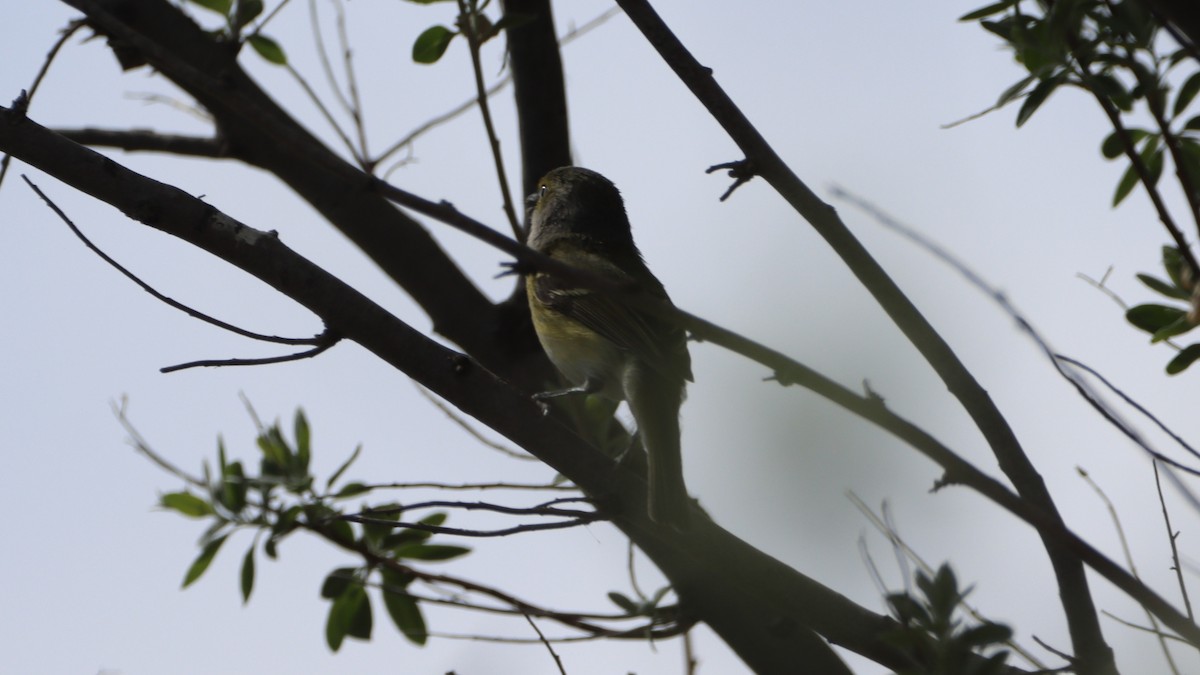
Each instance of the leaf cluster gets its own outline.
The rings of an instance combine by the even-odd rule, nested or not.
[[[424,645],[428,632],[418,599],[406,590],[416,577],[408,561],[427,563],[452,560],[469,553],[468,547],[431,543],[432,532],[398,525],[404,507],[393,502],[362,509],[363,524],[345,521],[342,505],[348,499],[369,494],[372,488],[360,482],[347,482],[334,489],[360,453],[361,446],[325,481],[325,495],[316,493],[310,469],[312,453],[310,425],[301,409],[294,416],[292,440],[286,439],[278,423],[259,430],[257,445],[260,454],[257,473],[248,472],[241,460],[228,461],[223,440],[218,440],[217,469],[214,473],[206,463],[200,494],[187,490],[161,495],[160,506],[188,517],[212,521],[199,541],[201,552],[186,571],[182,586],[189,587],[205,573],[226,541],[238,530],[253,530],[254,538],[243,558],[239,580],[243,603],[249,600],[255,581],[255,553],[261,540],[264,555],[277,560],[279,543],[300,529],[311,532],[363,557],[362,565],[336,568],[326,576],[320,596],[331,601],[325,629],[326,643],[336,652],[347,637],[368,640],[372,633],[373,615],[368,586],[376,584],[389,617],[404,636],[417,645]],[[446,513],[435,512],[417,521],[420,526],[438,527],[446,521]]]
[[[1200,293],[1196,293],[1197,262],[1159,193],[1159,184],[1169,163],[1173,164],[1177,181],[1200,233],[1200,114],[1188,114],[1200,90],[1200,69],[1186,46],[1162,47],[1161,24],[1144,2],[1133,0],[1075,0],[1070,2],[1043,0],[1002,0],[961,16],[960,21],[977,21],[981,27],[1002,39],[1028,74],[1001,94],[996,108],[1023,99],[1016,118],[1017,127],[1025,124],[1055,90],[1068,85],[1088,91],[1101,105],[1114,128],[1099,144],[1102,156],[1110,160],[1124,159],[1129,163],[1117,182],[1111,202],[1114,207],[1123,202],[1139,184],[1145,188],[1174,244],[1164,247],[1163,264],[1170,282],[1143,273],[1137,278],[1157,293],[1187,303],[1185,307],[1152,303],[1139,305],[1126,311],[1127,321],[1152,335],[1152,342],[1161,342],[1191,330],[1200,320]],[[1184,349],[1165,366],[1168,374],[1180,373],[1200,357],[1200,343]],[[1141,107],[1149,114],[1152,125],[1130,125],[1126,120]],[[1184,64],[1191,72],[1177,73]]]
[[[891,614],[901,625],[884,638],[892,644],[919,656],[916,661],[924,665],[899,671],[899,675],[992,675],[1007,672],[1008,651],[999,648],[1011,639],[1012,631],[1007,626],[989,621],[969,626],[958,616],[958,609],[971,588],[959,589],[956,577],[948,564],[943,564],[931,578],[921,571],[916,575],[916,592],[888,594],[887,600]]]
[[[237,44],[240,49],[241,44],[249,44],[253,50],[270,63],[277,65],[287,65],[287,57],[281,45],[275,40],[261,33],[262,23],[242,38],[243,29],[262,15],[264,8],[263,0],[188,0],[193,4],[222,16],[225,22],[223,27],[209,32],[214,36]]]

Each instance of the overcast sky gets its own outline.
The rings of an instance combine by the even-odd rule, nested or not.
[[[27,173],[108,253],[167,295],[253,331],[302,336],[320,331],[320,321],[251,278],[15,161],[0,192],[0,435],[5,441],[0,534],[0,671],[7,673],[553,673],[556,666],[543,648],[435,638],[422,650],[404,641],[377,609],[375,640],[330,653],[322,635],[327,604],[316,595],[326,572],[354,560],[299,535],[282,546],[280,562],[259,561],[256,593],[243,608],[236,577],[250,535],[232,539],[200,583],[178,590],[203,525],[155,509],[157,495],[183,486],[131,450],[110,406],[127,396],[129,417],[158,452],[192,472],[214,457],[218,433],[234,456],[255,461],[254,430],[239,393],[268,421],[304,408],[314,428],[315,471],[326,476],[361,442],[365,453],[350,475],[370,481],[548,481],[554,472],[484,448],[423,398],[411,383],[354,344],[342,344],[315,360],[267,367],[158,373],[158,368],[195,359],[273,355],[277,351],[201,324],[153,299],[86,250],[18,178]],[[681,2],[656,2],[663,16],[803,180],[827,200],[834,184],[862,196],[946,247],[1004,293],[1059,350],[1100,370],[1186,437],[1196,438],[1196,370],[1172,379],[1161,372],[1171,353],[1127,325],[1114,301],[1077,277],[1105,275],[1112,290],[1132,304],[1152,299],[1132,275],[1155,270],[1164,235],[1140,189],[1115,211],[1108,206],[1123,165],[1100,158],[1105,117],[1081,92],[1058,92],[1023,129],[1014,129],[1012,108],[948,130],[941,126],[986,108],[1023,74],[993,36],[954,20],[977,3]],[[564,49],[575,161],[608,175],[623,191],[639,245],[679,306],[774,347],[854,389],[866,381],[890,406],[996,477],[1000,475],[981,437],[938,379],[811,229],[761,180],[718,202],[728,180],[703,169],[739,157],[735,147],[621,14]],[[1023,646],[1058,665],[1030,636],[1070,649],[1049,565],[1033,531],[963,487],[928,492],[940,472],[916,452],[809,393],[763,381],[765,369],[710,344],[692,344],[696,380],[683,411],[686,474],[692,492],[721,525],[875,612],[885,608],[859,548],[863,540],[891,589],[903,583],[890,548],[845,495],[851,491],[876,508],[885,500],[905,541],[933,565],[950,560],[984,615],[1013,625]],[[1076,472],[1082,466],[1116,504],[1142,576],[1168,598],[1178,598],[1150,464],[1073,393],[1009,316],[944,265],[843,202],[832,204],[971,369],[1007,416],[1071,526],[1116,560],[1123,558],[1106,507]],[[453,22],[452,4],[348,2],[347,19],[372,148],[377,150],[471,96],[470,66],[461,42],[433,67],[411,63],[410,43],[429,24]],[[184,189],[256,228],[277,230],[286,243],[426,332],[430,322],[364,256],[270,176],[234,164],[112,152],[120,163]],[[444,569],[553,607],[607,612],[607,591],[630,593],[624,537],[608,526],[470,543],[477,551]],[[82,32],[63,49],[28,114],[44,126],[140,127],[203,135],[206,122],[147,93],[187,101],[167,80],[144,69],[123,74],[102,40],[84,42]],[[392,182],[502,228],[500,201],[478,114],[470,113],[423,136]],[[0,93],[9,101],[30,83],[58,32],[77,13],[59,2],[13,2],[0,26]],[[571,675],[682,672],[678,641],[562,645],[557,649]],[[323,96],[330,95],[315,54],[306,1],[285,7],[269,30]],[[493,279],[505,255],[430,221],[429,229],[493,298],[506,297],[513,281]],[[243,65],[316,133],[336,144],[334,135],[286,72],[246,51]],[[435,608],[427,617],[436,633],[534,637],[524,622]],[[1163,659],[1153,638],[1104,618],[1105,632],[1126,672],[1155,672]],[[702,627],[695,646],[703,674],[744,672],[738,659]],[[1190,583],[1195,581],[1195,513],[1167,491]],[[508,90],[494,100],[510,177],[521,174]],[[561,34],[605,12],[609,3],[582,0],[555,5]],[[1126,620],[1145,623],[1144,612],[1093,576],[1098,606]],[[484,53],[489,82],[504,73],[499,44]],[[320,1],[325,39],[334,44],[331,4]],[[660,578],[642,561],[637,580],[652,589]],[[1200,667],[1195,653],[1178,650],[1186,673]],[[859,673],[883,673],[879,666],[852,660]]]

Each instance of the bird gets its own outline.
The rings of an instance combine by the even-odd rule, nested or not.
[[[680,413],[687,382],[694,381],[685,330],[673,321],[630,302],[634,294],[585,288],[547,271],[538,270],[525,276],[526,288],[535,332],[549,360],[572,386],[566,389],[536,393],[533,398],[545,407],[547,400],[564,395],[595,394],[616,402],[626,401],[636,424],[636,435],[647,452],[647,507],[650,520],[682,531],[689,527],[691,506],[682,472]],[[671,305],[665,288],[647,266],[634,240],[622,197],[615,185],[601,174],[586,168],[570,166],[551,170],[538,182],[536,192],[528,196],[529,226],[527,244],[536,251],[565,264]]]

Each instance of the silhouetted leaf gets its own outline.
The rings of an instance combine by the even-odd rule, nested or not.
[[[427,29],[419,35],[413,45],[412,52],[412,57],[415,62],[425,64],[432,64],[437,62],[443,55],[452,39],[457,33],[442,25],[434,25]]]
[[[248,36],[247,41],[256,52],[266,60],[271,63],[278,65],[287,65],[287,58],[281,46],[273,39],[258,33]]]

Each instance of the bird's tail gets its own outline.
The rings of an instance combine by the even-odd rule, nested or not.
[[[630,407],[638,426],[638,434],[647,453],[648,469],[648,493],[647,498],[649,518],[657,523],[684,530],[689,527],[691,506],[683,476],[681,450],[679,411],[684,398],[683,382],[675,383],[665,381],[654,374],[643,379],[642,385],[627,391]]]

